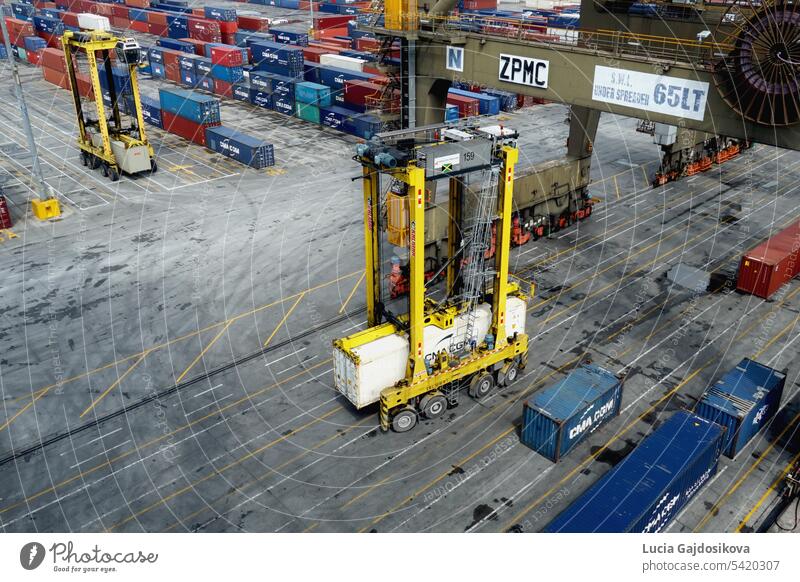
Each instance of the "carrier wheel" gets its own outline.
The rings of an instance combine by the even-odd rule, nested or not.
[[[94,170],[98,168],[100,165],[100,159],[96,156],[92,154],[87,154],[88,156],[89,165],[90,169]]]
[[[503,386],[508,386],[514,383],[518,376],[519,369],[514,361],[513,361],[506,364],[498,373],[497,384]]]
[[[120,173],[117,169],[113,167],[109,167],[108,172],[108,174],[112,182],[114,182],[118,181],[120,177]]]
[[[86,152],[82,151],[81,150],[80,156],[81,162],[83,166],[88,166],[89,163],[88,158]]]
[[[151,173],[156,173],[158,167],[155,159],[151,159]]]
[[[392,429],[396,432],[400,433],[409,431],[417,424],[418,418],[417,412],[413,409],[409,407],[405,407],[393,416],[391,423]]]
[[[518,370],[522,371],[526,368],[528,361],[528,353],[527,351],[523,353],[522,352],[518,358],[517,364]]]
[[[101,170],[104,177],[108,177],[109,175],[109,167],[107,163],[103,162],[101,165]]]
[[[470,383],[469,392],[468,390],[470,396],[475,399],[482,399],[490,392],[494,385],[494,380],[492,375],[486,372],[482,372],[475,375]]]
[[[419,407],[425,417],[431,419],[436,418],[444,414],[447,408],[447,400],[444,395],[438,392],[434,392],[425,396],[421,399]]]

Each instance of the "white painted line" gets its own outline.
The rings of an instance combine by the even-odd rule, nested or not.
[[[306,359],[293,365],[276,372],[276,375],[280,375],[290,370],[295,369],[306,364],[311,361],[318,357],[316,354]]]
[[[70,469],[74,469],[87,462],[102,456],[106,455],[113,450],[118,448],[127,444],[132,441],[129,439],[122,443],[110,448],[104,450],[100,453],[88,458],[81,461],[71,466]]]
[[[195,398],[212,391],[218,388],[223,386],[222,382],[220,384],[201,392],[194,395],[193,398]]]
[[[305,350],[307,348],[304,346],[290,353],[269,362],[265,363],[265,367],[268,367],[274,364],[287,358],[297,354]]]
[[[197,413],[198,412],[218,404],[223,401],[233,396],[233,393],[231,393],[216,399],[212,402],[198,408],[190,412],[187,412],[186,415],[187,417]]]

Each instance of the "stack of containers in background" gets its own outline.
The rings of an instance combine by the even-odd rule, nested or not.
[[[460,118],[464,118],[476,116],[480,115],[480,107],[477,99],[453,93],[452,90],[448,93],[447,100],[447,105],[452,105],[458,108]]]
[[[206,19],[217,21],[221,38],[220,42],[232,45],[236,44],[235,36],[239,27],[236,11],[237,10],[230,8],[205,6],[204,13]]]
[[[331,92],[328,86],[312,82],[304,81],[295,84],[295,96],[297,112],[297,116],[302,119],[316,123],[321,123],[320,107],[331,107]]]
[[[159,93],[162,125],[165,130],[201,145],[206,146],[205,128],[219,126],[221,122],[219,100],[211,96],[200,94],[196,92],[174,88],[160,88]]]
[[[214,93],[227,97],[233,97],[233,86],[244,79],[244,60],[242,50],[236,47],[217,44],[211,44],[207,46],[211,63],[210,75],[213,80],[214,88]]]
[[[206,132],[207,147],[216,152],[258,169],[274,165],[274,150],[272,144],[224,126],[207,127]]]
[[[30,36],[24,38],[24,47],[26,54],[26,59],[30,64],[39,66],[40,62],[41,53],[43,49],[47,48],[47,42],[38,36]]]
[[[499,98],[491,95],[458,89],[451,88],[448,93],[448,103],[451,96],[456,96],[474,99],[478,101],[479,111],[479,115],[497,115],[500,111],[500,102]]]

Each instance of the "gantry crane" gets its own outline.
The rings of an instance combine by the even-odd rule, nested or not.
[[[144,172],[155,172],[157,168],[153,151],[145,132],[137,78],[137,69],[143,61],[143,53],[135,39],[120,39],[108,32],[98,31],[76,32],[67,30],[61,38],[77,117],[79,134],[77,140],[83,164],[93,169],[101,168],[104,175],[114,181],[118,180],[121,172],[132,174]],[[111,54],[113,50],[118,62],[127,68],[132,96],[131,103],[134,110],[129,112],[132,121],[128,127],[124,126],[118,101],[123,97],[117,94],[112,69]],[[81,100],[76,75],[76,61],[79,54],[84,54],[88,65],[96,110],[96,118],[90,118]],[[110,98],[111,119],[107,119],[98,63],[98,53],[103,64],[102,70]]]
[[[380,423],[383,430],[408,431],[416,425],[419,415],[435,419],[457,403],[460,390],[467,387],[472,398],[483,398],[496,386],[510,385],[527,363],[528,336],[524,333],[527,295],[508,278],[514,175],[517,160],[516,133],[501,127],[431,126],[383,133],[358,146],[356,159],[363,167],[364,216],[368,329],[334,341],[334,376],[337,389],[359,409],[380,402]],[[425,276],[426,185],[448,180],[449,229],[446,283],[439,289],[438,278]],[[403,233],[392,241],[408,251],[408,308],[394,314],[383,284],[385,232]],[[385,212],[388,199],[401,203],[401,211],[389,215]],[[495,255],[488,257],[492,229],[495,233]]]

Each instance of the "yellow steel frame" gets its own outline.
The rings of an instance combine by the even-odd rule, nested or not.
[[[503,145],[501,152],[503,163],[500,176],[498,198],[498,220],[496,230],[495,275],[493,290],[492,329],[496,339],[496,345],[501,348],[507,341],[505,329],[510,246],[511,224],[513,201],[514,168],[518,158],[518,149]]]
[[[146,146],[151,160],[154,156],[154,151],[146,137],[136,71],[137,65],[129,65],[130,80],[135,109],[135,113],[139,134],[139,140],[123,133],[110,132],[106,116],[105,102],[103,102],[96,53],[101,51],[108,57],[108,52],[115,49],[118,39],[109,33],[98,31],[82,33],[78,39],[73,31],[66,31],[61,39],[79,126],[78,145],[82,150],[99,158],[118,171],[120,171],[111,147],[111,137],[126,144],[126,147],[139,146]],[[98,118],[98,124],[103,144],[101,148],[94,146],[87,134],[77,82],[74,55],[77,50],[85,50]],[[108,75],[112,102],[112,114],[116,130],[121,129],[121,119],[111,74],[110,60],[106,58],[104,72]]]
[[[371,327],[378,325],[379,316],[377,309],[380,298],[380,284],[379,242],[380,232],[377,224],[380,198],[379,183],[379,173],[367,166],[363,166],[364,224],[366,291],[367,325]]]

